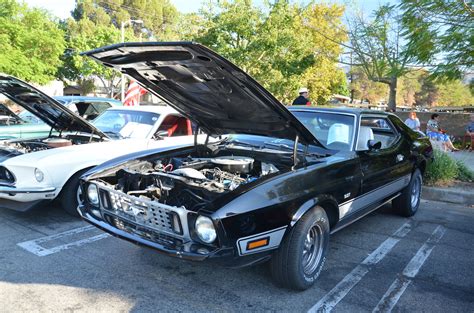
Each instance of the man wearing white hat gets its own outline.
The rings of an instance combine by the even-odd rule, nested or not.
[[[299,89],[299,96],[293,101],[292,105],[311,105],[311,103],[308,97],[308,89],[304,87]]]

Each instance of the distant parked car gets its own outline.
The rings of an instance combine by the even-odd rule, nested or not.
[[[8,119],[0,114],[0,139],[11,139],[20,138],[25,139],[46,136],[52,131],[51,127],[47,124],[38,116],[27,110],[24,110],[18,114],[14,120],[11,118]],[[114,99],[95,97],[69,96],[63,96],[59,97],[52,97],[57,101],[65,106],[73,112],[87,120],[92,120],[107,109],[116,106],[122,106],[122,102]],[[0,103],[4,107],[6,107]]]
[[[68,107],[72,111],[82,117],[88,120],[91,120],[95,118],[104,111],[111,107],[118,106],[123,106],[122,102],[118,100],[109,98],[96,97],[80,96],[55,96],[54,99]]]
[[[77,214],[76,210],[80,196],[78,182],[80,176],[89,169],[112,158],[142,150],[193,143],[195,139],[192,135],[193,131],[191,122],[172,108],[164,106],[128,107],[113,107],[106,111],[90,123],[30,85],[11,76],[0,74],[0,93],[41,119],[51,132],[39,138],[7,140],[0,143],[0,208],[24,211],[31,209],[41,202],[57,199],[65,210],[72,214]]]

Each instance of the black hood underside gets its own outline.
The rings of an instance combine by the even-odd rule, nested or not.
[[[58,102],[32,86],[14,77],[0,73],[0,93],[16,104],[22,107],[32,113],[54,129],[61,132],[81,132],[98,135],[106,138],[107,136],[94,126],[78,116]]]
[[[227,60],[202,45],[190,42],[147,42],[145,43],[125,43],[110,46],[83,53],[110,67],[114,68],[130,76],[151,92],[182,113],[199,124],[199,126],[212,135],[235,133],[260,135],[294,140],[298,136],[302,142],[317,144],[317,140],[286,108],[265,89],[247,74]]]

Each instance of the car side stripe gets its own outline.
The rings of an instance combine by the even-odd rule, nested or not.
[[[387,196],[396,192],[402,189],[409,184],[411,175],[407,175],[393,182],[387,184],[369,192],[345,202],[339,205],[339,216],[341,220],[345,216],[365,207],[373,203],[381,200]]]

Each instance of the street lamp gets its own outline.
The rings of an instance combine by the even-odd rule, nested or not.
[[[132,24],[143,24],[143,20],[137,19],[130,19],[130,20],[123,22],[121,22],[121,41],[122,43],[125,42],[125,27]],[[123,72],[121,75],[121,99],[122,103],[123,103],[125,96],[125,78]]]

